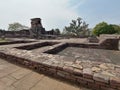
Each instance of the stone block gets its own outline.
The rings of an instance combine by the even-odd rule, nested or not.
[[[103,83],[105,82],[95,81],[95,84],[106,87],[109,87],[109,84]]]
[[[82,65],[77,64],[73,64],[72,67],[77,69],[81,69],[82,70],[83,69]]]
[[[90,83],[94,83],[94,80],[92,79],[83,78],[83,80],[89,82]]]
[[[93,77],[93,73],[91,69],[90,68],[87,68],[83,69],[83,76],[84,78],[88,78],[92,79]]]
[[[95,73],[93,77],[94,80],[97,81],[105,83],[109,83],[110,76],[109,78],[109,76],[98,73]]]
[[[65,77],[67,75],[71,75],[69,73],[62,71],[57,71],[57,75],[62,76],[60,77]]]
[[[94,83],[90,82],[88,83],[88,87],[93,89],[96,90],[100,90],[100,86]]]
[[[101,86],[100,89],[103,90],[117,90],[109,87]]]
[[[115,77],[111,77],[110,80],[110,85],[112,86],[119,87],[120,89],[120,78]]]
[[[73,67],[64,66],[63,69],[65,71],[71,73],[73,73]]]
[[[72,75],[66,75],[65,78],[71,81],[76,81],[76,78]]]
[[[81,80],[82,79],[77,79],[77,82],[81,85],[86,87],[87,85],[87,81]]]
[[[74,74],[76,76],[81,76],[82,78],[83,74],[83,71],[79,69],[74,69],[73,75]]]
[[[100,68],[96,67],[92,67],[92,71],[95,72],[100,72],[102,70]]]
[[[58,71],[56,69],[52,69],[50,67],[48,71],[52,73],[56,73]]]

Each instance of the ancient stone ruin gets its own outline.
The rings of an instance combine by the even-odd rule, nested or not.
[[[30,36],[33,38],[38,38],[42,35],[46,33],[45,28],[43,28],[41,21],[41,19],[39,18],[34,18],[32,19],[31,20],[31,29],[29,30],[30,32]]]
[[[18,39],[15,41],[4,42],[0,42],[0,57],[8,62],[28,68],[40,73],[54,77],[61,78],[62,80],[69,81],[75,84],[81,86],[79,85],[84,86],[93,90],[120,90],[120,51],[116,50],[117,46],[114,47],[114,44],[118,43],[118,40],[111,38],[100,40],[99,43],[86,43],[86,39],[77,39],[73,39],[50,40],[41,40],[21,39],[19,42]],[[13,69],[9,69],[10,72]],[[14,75],[19,75],[20,77],[19,73]],[[5,76],[8,72],[6,74],[5,72],[2,75],[5,73]]]
[[[8,39],[8,41],[0,42],[0,58],[5,60],[8,62],[31,69],[35,71],[46,75],[51,75],[49,76],[57,78],[67,81],[69,81],[79,86],[81,85],[91,89],[94,90],[120,90],[120,59],[119,42],[120,36],[118,35],[103,35],[99,37],[83,38],[71,38],[67,39],[47,40],[42,40],[28,39],[30,38],[34,38],[38,39],[43,37],[55,35],[54,31],[46,31],[44,27],[42,26],[41,19],[39,18],[35,18],[31,19],[31,25],[30,29],[26,30],[14,31],[0,31],[0,37],[4,36],[9,38]],[[6,74],[11,75],[11,74],[12,73],[8,74],[10,72],[4,72],[0,74],[6,76]],[[10,39],[9,37],[27,37],[26,39],[22,38],[12,38]],[[5,70],[8,69],[9,71],[13,71],[7,67]],[[19,73],[18,76],[20,76],[21,73]],[[2,65],[0,66],[4,69]],[[22,83],[24,82],[18,81]],[[28,84],[26,85],[30,85],[32,84]],[[16,84],[16,79],[15,81]]]
[[[30,29],[26,29],[18,31],[14,31],[0,30],[0,37],[11,38],[20,38],[24,37],[29,38],[38,38],[36,39],[40,38],[44,38],[48,37],[51,38],[56,36],[54,35],[58,35],[52,30],[46,31],[45,28],[43,28],[41,21],[41,19],[39,18],[32,18],[31,21],[31,28]]]

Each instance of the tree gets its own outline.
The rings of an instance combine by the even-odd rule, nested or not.
[[[50,30],[53,31],[55,35],[60,35],[61,32],[60,31],[58,28]]]
[[[55,33],[58,35],[60,35],[61,32],[60,31],[57,27],[55,30],[54,28]]]
[[[106,22],[102,22],[98,24],[93,28],[93,34],[99,36],[101,34],[113,34],[117,33],[117,32],[112,25],[108,25]]]
[[[87,33],[89,29],[88,28],[88,24],[86,24],[86,22],[81,19],[83,18],[77,18],[77,20],[72,20],[72,23],[71,21],[70,26],[65,26],[64,31],[63,29],[63,34],[73,36],[80,37],[82,34],[82,36],[86,34],[86,31]]]
[[[117,25],[113,24],[115,25],[111,24],[114,29],[116,30],[117,34],[120,34],[120,26],[118,25]]]
[[[28,29],[28,27],[20,24],[21,23],[16,22],[15,23],[9,24],[8,30],[11,31],[17,31],[25,29]]]

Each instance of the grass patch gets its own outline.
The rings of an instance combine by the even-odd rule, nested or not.
[[[1,38],[0,37],[0,42],[4,42],[8,41],[8,40]]]

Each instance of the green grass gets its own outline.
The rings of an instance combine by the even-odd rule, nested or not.
[[[0,37],[0,42],[6,42],[8,40],[1,38]]]

